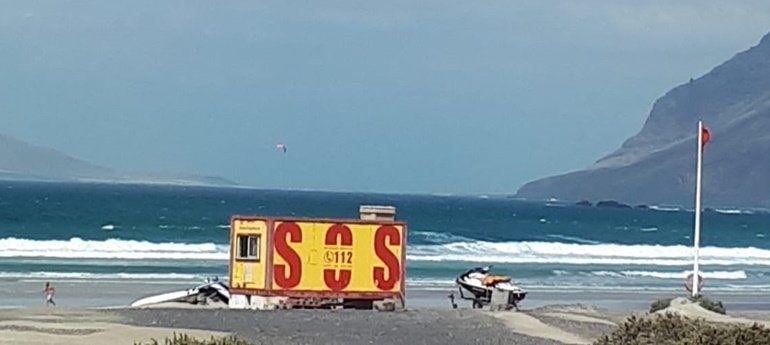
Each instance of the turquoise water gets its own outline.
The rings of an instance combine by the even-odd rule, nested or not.
[[[644,289],[681,290],[683,278],[690,267],[693,213],[675,208],[637,209],[613,209],[578,206],[556,202],[544,203],[527,202],[505,197],[462,196],[395,195],[129,185],[0,182],[0,280],[195,282],[209,276],[227,277],[229,217],[234,214],[356,218],[359,204],[386,204],[398,207],[398,218],[408,222],[407,285],[409,289],[442,290],[451,288],[453,278],[468,267],[493,263],[499,273],[511,275],[516,282],[531,289],[578,289],[593,290]],[[710,210],[704,214],[702,262],[707,289],[723,291],[770,291],[770,236],[770,215],[760,211]]]

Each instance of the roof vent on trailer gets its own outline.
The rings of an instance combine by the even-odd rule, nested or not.
[[[394,206],[374,205],[361,205],[359,209],[360,219],[363,220],[395,220],[396,209]]]

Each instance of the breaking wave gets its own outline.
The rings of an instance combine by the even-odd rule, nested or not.
[[[585,239],[579,237],[569,236],[557,234],[548,234],[547,237],[552,238],[559,239],[571,242],[586,244],[597,244],[602,243],[597,241]]]
[[[726,215],[747,215],[754,214],[754,212],[749,210],[733,209],[714,209],[715,212]]]
[[[643,277],[665,279],[683,279],[692,271],[670,272],[648,271],[621,271],[617,272],[613,271],[593,271],[590,275],[605,277]],[[736,271],[725,271],[701,272],[704,279],[727,280],[743,280],[748,278],[746,272],[742,270]]]
[[[69,279],[86,280],[115,280],[119,279],[142,280],[171,280],[175,281],[182,280],[202,280],[206,278],[204,275],[185,274],[175,273],[102,273],[80,272],[0,272],[0,279],[61,279],[65,280]]]
[[[647,207],[652,210],[666,212],[677,212],[682,211],[682,209],[678,207],[670,206],[651,205]]]
[[[100,240],[84,240],[80,238],[72,238],[68,240],[36,240],[12,238],[0,239],[0,258],[26,257],[31,258],[80,258],[103,259],[183,259],[206,260],[229,260],[229,246],[211,243],[199,243],[195,244],[170,242],[160,243],[143,241],[114,239]]]
[[[443,244],[450,243],[459,242],[474,241],[472,239],[458,235],[443,232],[425,231],[412,231],[408,233],[410,243],[411,242],[434,244]]]
[[[458,236],[451,238],[433,238],[434,244],[409,245],[406,258],[411,261],[452,262],[574,264],[686,266],[692,263],[692,248],[684,245],[643,245],[595,244],[527,241],[519,242],[493,242],[472,240]],[[94,259],[141,259],[178,260],[182,259],[228,261],[230,248],[226,244],[206,243],[155,242],[115,239],[99,240],[85,240],[77,237],[66,240],[37,240],[13,238],[0,239],[0,258],[71,258]],[[770,266],[770,250],[748,247],[741,248],[703,247],[700,252],[702,265],[745,265]],[[457,242],[441,243],[447,241]]]
[[[451,262],[508,263],[574,264],[579,265],[593,264],[608,265],[646,265],[669,266],[686,266],[692,264],[692,247],[680,245],[632,245],[610,244],[587,244],[525,241],[521,242],[503,242],[470,241],[466,242],[456,242],[437,245],[418,245],[410,246],[407,252],[407,259],[414,261]],[[702,265],[747,265],[770,266],[770,250],[751,247],[740,248],[704,247],[700,252]]]

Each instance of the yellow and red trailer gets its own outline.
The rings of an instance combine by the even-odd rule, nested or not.
[[[231,298],[230,308],[269,309],[273,308],[338,306],[399,308],[404,304],[404,292],[406,241],[407,226],[405,222],[388,220],[332,219],[244,216],[232,216],[231,229],[229,277]]]

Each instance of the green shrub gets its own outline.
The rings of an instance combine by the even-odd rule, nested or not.
[[[712,300],[706,297],[700,295],[694,298],[691,298],[691,301],[699,303],[699,305],[705,309],[718,313],[722,314],[726,314],[726,310],[722,303],[719,301]]]
[[[134,343],[134,345],[251,345],[249,342],[239,339],[234,336],[232,336],[221,338],[216,338],[212,336],[209,340],[201,340],[185,334],[180,334],[174,333],[172,338],[167,338],[161,341],[154,339],[147,343]]]
[[[670,304],[672,300],[672,298],[665,298],[667,299],[662,299],[654,301],[651,305],[650,312],[650,313],[654,313],[660,310],[662,310],[670,306]]]
[[[760,325],[743,326],[727,324],[710,324],[701,319],[691,319],[670,313],[650,317],[642,317],[632,316],[618,326],[611,334],[600,337],[594,344],[599,345],[711,345],[732,344],[751,345],[770,344],[770,330]]]
[[[719,301],[712,300],[702,295],[698,296],[690,299],[690,301],[697,303],[703,308],[714,312],[722,314],[726,314],[726,310],[723,304]],[[671,305],[672,298],[664,298],[666,299],[655,300],[651,305],[650,309],[650,313],[654,313],[658,311],[663,310]]]

